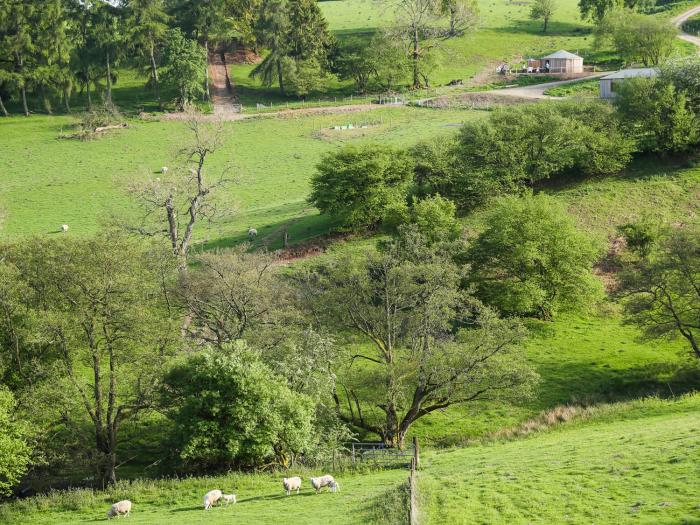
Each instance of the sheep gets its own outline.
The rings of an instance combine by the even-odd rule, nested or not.
[[[335,482],[333,476],[329,475],[325,475],[317,478],[310,478],[311,483],[313,487],[317,493],[324,487],[329,486],[331,482]]]
[[[111,518],[116,516],[121,518],[122,515],[129,516],[131,509],[133,503],[129,500],[123,500],[113,504],[110,508],[107,513],[107,519],[111,519]]]
[[[292,477],[290,478],[283,478],[283,486],[288,496],[292,493],[295,489],[298,495],[300,490],[302,481],[300,477]]]
[[[338,482],[334,480],[328,484],[328,485],[330,492],[332,492],[334,493],[340,490],[340,486]]]
[[[166,175],[168,171],[168,167],[165,167],[165,166],[161,168],[161,174]]]
[[[220,501],[223,495],[221,490],[216,489],[210,491],[205,494],[204,499],[204,509],[206,510],[211,508],[215,503]]]
[[[63,224],[61,227],[61,231],[65,233],[66,232],[69,230],[69,226],[67,224]]]
[[[258,233],[256,229],[255,228],[249,227],[248,232],[248,236],[251,241],[256,237]]]
[[[235,494],[225,494],[222,496],[224,503],[228,506],[229,502],[230,503],[236,504],[237,503]]]

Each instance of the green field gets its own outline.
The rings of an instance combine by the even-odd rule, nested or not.
[[[422,524],[468,524],[563,523],[582,524],[597,523],[700,524],[700,509],[697,498],[697,473],[700,468],[700,396],[696,395],[664,401],[654,399],[594,408],[552,428],[542,424],[539,432],[515,440],[489,442],[460,449],[424,452],[419,477]],[[383,524],[404,523],[405,516],[400,486],[405,485],[406,471],[400,469],[359,474],[336,473],[341,485],[340,493],[314,495],[307,481],[300,496],[285,497],[278,475],[231,475],[220,477],[176,480],[122,482],[105,492],[87,491],[57,492],[0,507],[0,519],[9,525],[30,524],[86,523],[102,520],[111,502],[129,497],[135,505],[128,523],[228,523]],[[203,493],[214,487],[238,493],[239,503],[234,506],[215,508],[205,513],[200,506]]]

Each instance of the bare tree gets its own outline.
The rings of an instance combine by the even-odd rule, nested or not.
[[[431,52],[437,48],[442,40],[456,36],[474,27],[478,16],[478,6],[473,0],[393,0],[390,4],[397,14],[397,21],[394,30],[396,36],[406,41],[412,64],[412,88],[417,89],[427,82],[427,75],[426,66],[429,67],[432,57]],[[448,17],[448,28],[444,27]]]
[[[223,200],[215,198],[215,192],[233,181],[229,176],[229,167],[224,168],[213,183],[206,175],[205,166],[210,158],[222,145],[223,121],[210,122],[191,111],[186,121],[186,126],[191,134],[191,140],[179,150],[177,156],[179,164],[156,177],[151,177],[145,182],[141,181],[131,185],[129,191],[137,200],[144,212],[141,225],[129,229],[149,236],[164,235],[167,239],[174,255],[184,261],[191,246],[195,224],[201,221],[211,221],[222,214],[233,212],[230,208],[223,209]]]

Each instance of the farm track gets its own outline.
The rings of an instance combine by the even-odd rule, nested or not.
[[[685,21],[694,16],[700,14],[700,4],[699,6],[694,7],[672,19],[672,21],[676,26],[680,28]],[[677,36],[681,39],[691,43],[698,47],[698,53],[700,53],[700,37],[691,35],[683,32]]]

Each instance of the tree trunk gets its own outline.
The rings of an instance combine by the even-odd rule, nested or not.
[[[456,27],[457,5],[451,5],[449,10],[450,12],[450,24],[449,35],[452,36],[456,36],[457,32]]]
[[[283,78],[283,74],[281,61],[278,59],[276,63],[278,78],[279,87],[282,94],[282,95],[286,95],[285,90]]]
[[[419,66],[419,40],[418,29],[419,28],[415,27],[413,33],[413,50],[412,54],[413,64],[413,89],[420,89]]]
[[[0,97],[0,110],[6,118],[7,116],[8,118],[9,114],[4,104],[1,95]]]
[[[28,117],[29,115],[29,111],[27,102],[26,91],[26,87],[23,81],[22,85],[21,90],[23,109],[25,116]]]
[[[209,68],[208,70],[209,62],[209,54],[208,39],[205,39],[205,50],[206,56],[205,79],[205,99],[207,102],[210,98],[209,85]]]
[[[154,89],[159,109],[163,109],[160,93],[158,74],[157,67],[155,59],[154,50],[154,46],[151,42],[150,51],[151,74],[154,85]]]
[[[106,101],[110,106],[112,103],[112,95],[111,72],[110,55],[108,51],[106,54],[107,82],[106,93]]]
[[[548,17],[545,17],[544,19],[544,23],[543,32],[546,33],[548,28]]]
[[[87,70],[85,70],[85,83],[87,98],[87,109],[89,112],[92,111],[92,105],[90,87],[90,79],[89,74]]]
[[[42,84],[40,87],[40,91],[44,108],[50,116],[52,114],[52,110],[50,101],[46,94],[46,92],[45,88]]]
[[[68,89],[64,87],[63,89],[63,93],[64,105],[67,113],[71,113],[70,102],[70,97],[68,93]]]

